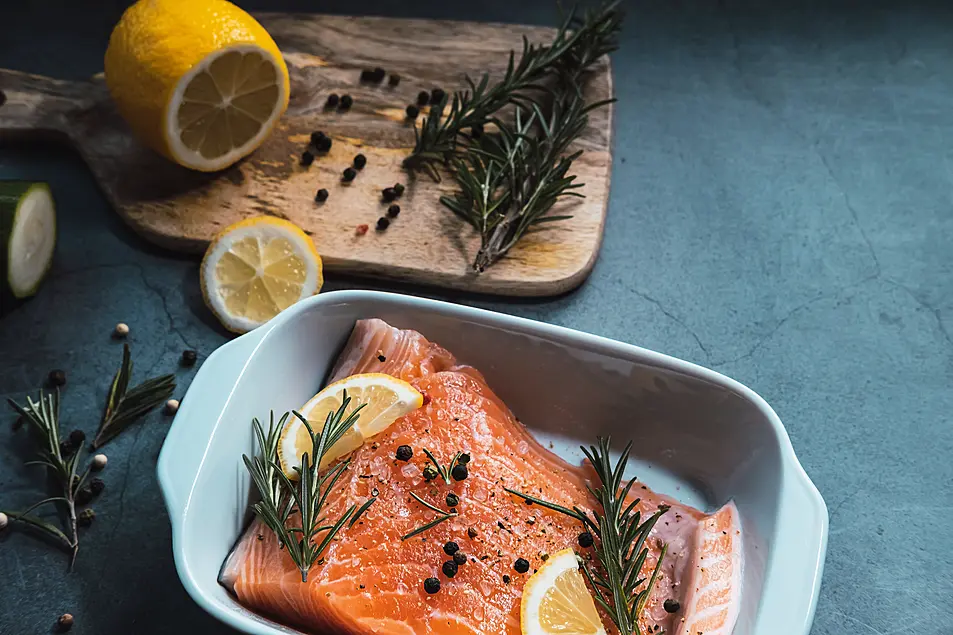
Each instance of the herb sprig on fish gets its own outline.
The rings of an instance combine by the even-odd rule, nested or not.
[[[640,635],[638,619],[655,585],[667,549],[664,545],[649,580],[640,577],[648,552],[646,540],[659,519],[669,508],[662,505],[657,512],[643,520],[637,508],[640,498],[627,504],[626,499],[637,479],[632,479],[623,485],[623,476],[632,446],[630,441],[614,466],[609,456],[610,439],[599,437],[597,446],[581,447],[594,469],[600,482],[599,488],[589,490],[597,500],[601,509],[587,512],[577,507],[569,508],[505,487],[507,492],[544,507],[577,519],[599,539],[595,547],[598,570],[583,564],[583,570],[595,592],[595,599],[611,618],[621,635]]]
[[[351,429],[359,418],[363,404],[348,414],[351,399],[345,390],[342,403],[337,411],[328,414],[324,427],[316,433],[306,418],[296,411],[284,414],[276,424],[272,412],[267,433],[257,418],[252,421],[260,452],[253,458],[243,455],[243,460],[261,497],[260,501],[253,505],[254,512],[276,535],[301,573],[302,582],[307,582],[308,572],[340,530],[346,525],[352,526],[375,501],[372,497],[360,506],[353,505],[333,522],[324,515],[324,506],[330,492],[348,466],[349,461],[342,461],[322,474],[319,469],[325,453]],[[300,467],[293,468],[298,477],[296,483],[287,477],[278,462],[278,448],[282,432],[290,416],[295,416],[304,424],[311,438],[312,452],[302,454]]]

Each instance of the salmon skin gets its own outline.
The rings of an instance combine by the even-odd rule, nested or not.
[[[538,443],[497,397],[477,370],[458,364],[452,354],[413,331],[396,329],[379,320],[359,320],[332,373],[331,381],[366,372],[386,373],[409,381],[426,396],[424,406],[401,419],[353,453],[350,465],[327,501],[330,519],[373,495],[376,501],[353,527],[342,530],[310,572],[306,583],[271,531],[255,519],[224,563],[219,581],[246,607],[309,634],[520,634],[520,597],[526,581],[551,553],[571,547],[586,558],[593,550],[579,548],[580,522],[505,493],[504,486],[565,506],[590,510],[595,503],[586,486],[592,479],[591,467],[570,465]],[[653,514],[661,504],[670,506],[647,541],[649,553],[643,573],[651,574],[663,544],[668,545],[659,580],[638,622],[643,634],[661,631],[690,635],[729,635],[734,626],[741,589],[741,530],[733,503],[710,516],[635,485],[643,515]],[[425,481],[421,472],[427,463],[422,449],[428,449],[445,465],[458,452],[470,453],[469,476],[461,482]],[[411,497],[411,492],[444,509],[450,491],[459,497],[458,516],[405,541],[400,538],[436,516]],[[440,570],[448,559],[443,545],[455,541],[467,560],[450,579]],[[398,446],[411,445],[415,454],[406,462],[395,459]],[[440,579],[440,592],[427,594],[422,582],[431,576]],[[513,566],[518,557],[530,562],[528,573],[518,573]],[[607,631],[614,632],[611,622],[603,616]]]

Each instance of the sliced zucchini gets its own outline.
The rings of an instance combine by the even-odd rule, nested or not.
[[[16,298],[24,298],[34,295],[49,269],[52,261],[56,237],[55,205],[49,186],[45,183],[18,181],[0,181],[0,277],[0,288],[4,287]]]

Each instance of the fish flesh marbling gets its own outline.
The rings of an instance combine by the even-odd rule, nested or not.
[[[505,493],[504,486],[562,505],[591,509],[595,502],[586,487],[593,475],[590,466],[572,466],[539,444],[496,396],[476,369],[458,364],[451,354],[414,331],[399,330],[377,319],[358,322],[332,373],[331,382],[358,373],[386,373],[407,380],[426,396],[424,406],[401,419],[350,455],[351,464],[328,499],[327,512],[331,518],[374,495],[377,499],[357,524],[341,531],[302,584],[300,573],[278,544],[273,533],[256,520],[243,535],[223,566],[220,580],[246,607],[311,633],[457,634],[520,634],[520,601],[523,585],[548,554],[577,545],[580,522]],[[669,544],[658,582],[638,622],[644,634],[660,630],[681,635],[729,635],[734,626],[741,589],[741,529],[733,503],[709,516],[637,485],[633,489],[641,499],[640,508],[647,517],[662,504],[672,506],[649,537],[645,573],[651,573],[663,543]],[[423,479],[424,447],[446,464],[457,451],[470,452],[469,477],[448,486],[440,478],[428,483]],[[410,496],[411,492],[442,508],[450,491],[459,496],[458,516],[404,542],[401,537],[436,516]],[[451,579],[440,573],[446,541],[455,541],[468,559]],[[427,577],[437,577],[443,586],[437,594],[427,594],[422,583]],[[406,463],[395,458],[396,449],[404,444],[414,447],[413,458]],[[513,566],[518,557],[530,561],[530,572],[520,575]]]

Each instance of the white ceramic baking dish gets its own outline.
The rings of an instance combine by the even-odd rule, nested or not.
[[[618,443],[634,440],[633,474],[654,489],[705,510],[735,500],[746,532],[743,604],[734,635],[809,635],[826,552],[828,517],[825,503],[801,467],[778,416],[764,400],[748,388],[713,371],[642,348],[551,325],[467,307],[406,296],[362,291],[326,293],[299,303],[260,328],[221,347],[206,360],[186,394],[158,459],[158,477],[172,523],[173,551],[178,574],[191,597],[208,612],[234,628],[257,635],[296,632],[244,609],[216,582],[221,565],[248,520],[249,479],[240,456],[253,450],[251,419],[299,407],[319,389],[357,319],[377,316],[397,327],[416,329],[484,373],[489,383],[527,426],[569,460],[580,460],[579,445],[609,433]]]

